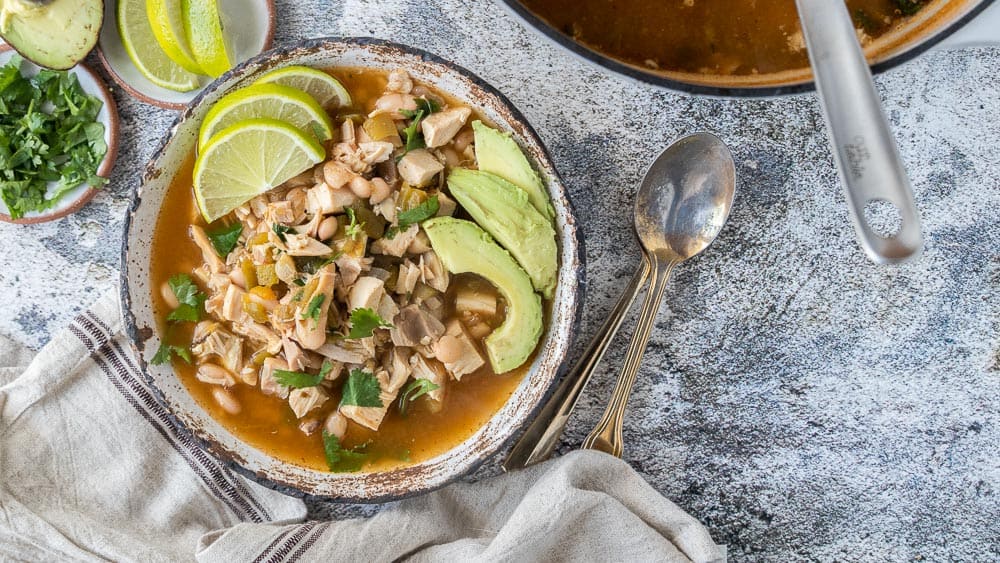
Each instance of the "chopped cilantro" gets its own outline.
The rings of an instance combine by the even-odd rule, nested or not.
[[[321,307],[326,297],[324,294],[320,293],[313,296],[313,297],[308,304],[302,316],[303,319],[311,319],[318,324],[318,320],[321,313]]]
[[[332,363],[328,361],[324,361],[318,374],[311,374],[300,372],[285,370],[274,370],[274,375],[276,382],[287,387],[298,388],[302,388],[313,387],[319,385],[331,371],[333,367]]]
[[[191,364],[191,356],[189,351],[186,347],[165,344],[161,343],[156,353],[150,361],[151,365],[161,365],[169,363],[173,354],[187,363]]]
[[[384,327],[391,329],[393,325],[380,317],[376,312],[371,309],[365,308],[359,308],[352,311],[350,317],[350,331],[347,337],[349,339],[357,339],[370,337],[376,328]]]
[[[359,470],[364,464],[367,459],[367,454],[362,451],[363,446],[350,449],[346,449],[341,446],[340,439],[324,430],[322,433],[324,452],[328,466],[331,472],[354,472]]]
[[[243,227],[241,223],[237,222],[229,226],[223,226],[218,229],[205,232],[217,253],[220,257],[225,258],[236,246],[242,233]]]
[[[356,213],[354,209],[348,206],[345,210],[349,219],[349,223],[347,227],[345,227],[345,233],[347,237],[354,239],[360,235],[365,225],[364,222],[358,222]]]
[[[423,98],[416,98],[417,110],[401,110],[400,113],[405,117],[411,120],[410,124],[403,130],[404,144],[403,150],[397,158],[397,161],[408,152],[427,147],[420,128],[421,121],[430,114],[437,112],[440,108],[436,102]]]
[[[274,223],[272,228],[273,232],[278,236],[279,240],[283,243],[287,243],[286,236],[287,234],[297,232],[292,228],[278,223]]]
[[[168,284],[180,304],[177,308],[167,316],[167,321],[183,321],[196,322],[200,320],[206,297],[198,288],[188,274],[177,274],[168,279]]]
[[[342,395],[340,406],[379,407],[384,406],[380,397],[381,391],[380,385],[376,377],[372,374],[359,369],[353,369],[350,374],[342,389]]]
[[[427,379],[422,378],[418,378],[406,386],[400,394],[399,405],[400,414],[405,415],[409,404],[425,394],[440,388],[440,386]]]
[[[397,216],[397,226],[391,227],[385,236],[390,239],[395,237],[398,233],[408,229],[411,225],[420,223],[435,216],[439,210],[440,206],[438,196],[435,194],[419,205],[411,209],[400,212]]]
[[[339,251],[326,258],[314,257],[303,257],[296,260],[297,269],[307,274],[315,274],[322,268],[338,259],[344,253]]]
[[[97,189],[108,181],[96,174],[107,151],[104,125],[97,120],[102,104],[98,98],[86,94],[75,75],[68,72],[43,69],[30,79],[21,74],[21,58],[15,55],[0,70],[0,196],[13,219],[22,218],[26,213],[46,210],[55,206],[65,194],[83,184]]]
[[[894,0],[894,3],[903,15],[914,15],[926,4],[926,0]]]

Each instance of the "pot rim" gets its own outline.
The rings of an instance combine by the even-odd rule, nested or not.
[[[165,409],[167,417],[176,424],[179,432],[238,474],[266,487],[293,497],[345,503],[372,504],[400,500],[424,494],[444,487],[475,471],[500,451],[510,446],[512,442],[537,415],[569,367],[565,360],[571,350],[581,322],[586,289],[586,275],[583,233],[577,226],[576,213],[565,184],[559,174],[547,148],[527,119],[504,94],[469,70],[436,55],[412,46],[376,38],[327,36],[303,40],[267,50],[241,63],[208,85],[178,114],[144,169],[139,187],[132,192],[123,224],[119,274],[119,297],[125,332],[143,378],[155,398]],[[192,430],[172,409],[150,372],[140,344],[148,340],[138,328],[128,281],[132,275],[142,275],[129,269],[129,246],[134,216],[142,201],[143,186],[158,173],[155,166],[176,134],[181,124],[192,116],[195,108],[225,82],[264,61],[287,58],[297,51],[337,47],[393,49],[447,69],[449,73],[459,76],[498,100],[512,121],[520,127],[519,133],[536,147],[565,203],[566,227],[559,231],[560,240],[569,241],[573,247],[566,280],[559,280],[571,288],[572,312],[566,322],[563,353],[547,387],[521,421],[507,437],[473,456],[469,463],[460,463],[454,472],[436,482],[421,482],[405,491],[365,496],[315,494],[247,468],[228,449]],[[421,463],[372,473],[391,473],[420,466]],[[436,457],[452,452],[469,438]],[[238,438],[247,448],[259,449]],[[546,340],[540,340],[539,347],[544,346]]]
[[[496,0],[525,27],[546,38],[577,57],[619,75],[644,83],[678,92],[716,98],[760,98],[785,96],[816,91],[814,81],[810,79],[805,82],[785,85],[749,86],[712,86],[686,82],[651,72],[644,72],[639,68],[603,54],[571,39],[528,9],[517,0]],[[973,0],[976,4],[956,20],[917,42],[906,50],[870,66],[873,75],[887,71],[920,56],[973,20],[992,4],[995,0]]]

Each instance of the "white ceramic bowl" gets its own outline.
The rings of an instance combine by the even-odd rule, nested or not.
[[[372,39],[327,39],[308,40],[290,47],[271,51],[248,61],[211,84],[180,116],[147,168],[140,189],[134,194],[125,224],[122,272],[122,303],[127,329],[145,374],[162,402],[203,447],[238,470],[266,485],[291,494],[308,494],[355,502],[387,501],[435,489],[470,471],[496,452],[529,420],[557,380],[577,325],[577,310],[583,296],[583,264],[577,229],[567,194],[538,136],[501,94],[464,69],[416,49]],[[513,133],[546,183],[556,214],[560,264],[559,281],[547,328],[532,366],[508,402],[475,434],[450,451],[421,463],[382,472],[332,474],[285,463],[239,440],[198,405],[169,366],[153,366],[146,363],[160,344],[150,293],[150,248],[157,217],[166,191],[178,169],[195,147],[200,121],[211,106],[225,93],[254,80],[268,70],[294,64],[323,68],[340,67],[364,67],[388,70],[404,67],[411,75],[479,110],[501,128]]]

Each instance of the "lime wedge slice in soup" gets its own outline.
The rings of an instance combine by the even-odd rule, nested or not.
[[[117,14],[119,31],[124,48],[133,63],[142,75],[158,86],[183,93],[199,87],[198,76],[186,70],[172,60],[160,46],[153,33],[147,13],[146,0],[119,0]]]
[[[268,118],[286,122],[309,134],[315,135],[320,142],[331,139],[333,135],[333,127],[329,116],[311,96],[300,90],[278,84],[255,84],[224,96],[210,110],[203,121],[199,135],[199,148],[204,147],[212,136],[223,129],[237,122],[252,118]]]
[[[204,72],[213,77],[217,77],[228,71],[232,67],[231,58],[222,26],[220,11],[216,0],[182,0],[182,8],[187,36],[192,53],[198,65]]]
[[[157,41],[169,58],[185,69],[194,73],[203,74],[204,72],[197,63],[189,44],[185,27],[182,0],[146,0],[147,14],[152,31]]]
[[[196,200],[206,221],[211,222],[227,214],[250,199],[279,185],[325,159],[324,149],[312,135],[304,133],[296,127],[274,119],[254,118],[235,123],[214,135],[200,152],[194,166],[193,181]]]
[[[324,108],[334,108],[350,106],[352,102],[350,95],[344,86],[335,78],[325,72],[308,67],[295,65],[275,70],[267,73],[258,79],[257,83],[275,83],[299,89],[309,94]]]

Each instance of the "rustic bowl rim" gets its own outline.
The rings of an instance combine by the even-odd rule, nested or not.
[[[566,187],[545,144],[520,110],[500,91],[467,69],[425,50],[396,42],[368,37],[325,36],[297,41],[267,50],[241,63],[205,87],[177,116],[157,148],[151,155],[143,171],[140,186],[132,192],[123,222],[119,277],[119,295],[125,332],[144,381],[171,421],[183,435],[236,473],[268,488],[296,498],[329,501],[340,503],[374,504],[400,500],[417,496],[445,487],[474,472],[499,452],[507,448],[539,412],[569,367],[567,361],[580,326],[587,286],[584,236],[576,221],[576,212]],[[436,483],[418,485],[403,492],[366,496],[331,496],[309,492],[290,484],[281,482],[245,467],[225,450],[191,430],[181,418],[175,415],[151,374],[139,344],[149,338],[141,335],[136,320],[129,288],[129,244],[134,215],[142,202],[142,189],[150,178],[156,175],[155,167],[182,123],[190,118],[203,99],[217,90],[223,82],[268,59],[289,59],[297,51],[338,47],[367,49],[371,47],[393,49],[443,67],[450,73],[461,77],[500,101],[512,120],[523,129],[519,132],[532,142],[545,162],[557,189],[562,192],[568,221],[566,227],[558,231],[559,237],[575,242],[572,267],[566,280],[560,279],[559,284],[575,285],[573,311],[568,323],[564,354],[548,385],[516,429],[493,446],[475,455],[473,461]],[[241,441],[250,449],[260,449]]]

